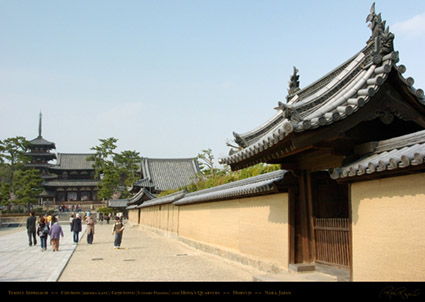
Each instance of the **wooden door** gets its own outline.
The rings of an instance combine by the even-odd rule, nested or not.
[[[327,173],[317,173],[312,175],[313,222],[312,223],[314,239],[315,262],[332,266],[349,269],[351,262],[351,239],[349,210],[348,185],[344,184],[339,184],[331,179]]]

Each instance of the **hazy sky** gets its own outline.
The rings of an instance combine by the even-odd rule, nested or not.
[[[299,69],[301,88],[323,76],[363,48],[370,35],[366,20],[372,1],[203,0],[83,0],[0,0],[0,139],[22,135],[30,140],[38,136],[38,118],[41,110],[43,117],[43,137],[56,143],[56,153],[86,153],[103,138],[114,137],[118,139],[118,151],[135,150],[143,156],[164,158],[195,157],[202,149],[211,148],[216,158],[226,156],[229,150],[225,140],[233,138],[232,131],[242,133],[257,127],[273,116],[278,101],[285,101],[293,65]],[[400,52],[400,63],[407,67],[406,75],[415,78],[415,88],[425,88],[425,0],[376,1],[376,11],[381,13],[395,36],[395,49]]]

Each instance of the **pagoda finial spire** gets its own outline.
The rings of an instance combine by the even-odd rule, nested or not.
[[[39,135],[37,136],[42,137],[42,114],[40,111],[39,118],[39,130],[38,128]]]

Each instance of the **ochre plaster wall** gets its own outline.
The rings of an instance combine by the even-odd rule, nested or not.
[[[128,218],[129,222],[131,222],[133,224],[138,224],[139,209],[132,209],[128,211]]]
[[[353,270],[353,281],[425,281],[425,173],[409,175],[351,184],[352,208]]]
[[[179,236],[228,250],[233,252],[259,261],[272,263],[285,270],[288,266],[288,193],[278,194],[224,201],[180,206],[179,221]]]
[[[172,204],[167,204],[163,205],[156,205],[156,206],[140,208],[140,220],[139,224],[142,225],[160,229],[163,230],[174,233],[177,233],[178,229],[178,208]],[[129,220],[134,224],[138,224],[138,213],[139,209],[134,209],[129,211]]]

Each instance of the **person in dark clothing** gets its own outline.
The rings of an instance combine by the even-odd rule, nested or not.
[[[77,244],[79,240],[79,232],[83,231],[82,230],[82,225],[81,221],[80,216],[79,214],[76,214],[76,217],[72,220],[71,229],[73,232],[73,238],[74,244]]]
[[[49,234],[50,230],[48,225],[46,222],[44,217],[41,217],[39,221],[38,228],[37,232],[40,238],[41,244],[41,251],[43,251],[47,250],[47,238]]]
[[[33,243],[33,241],[35,246],[37,244],[36,235],[36,219],[35,214],[32,210],[30,213],[30,215],[27,219],[26,224],[27,231],[29,239],[29,246],[32,246]]]

